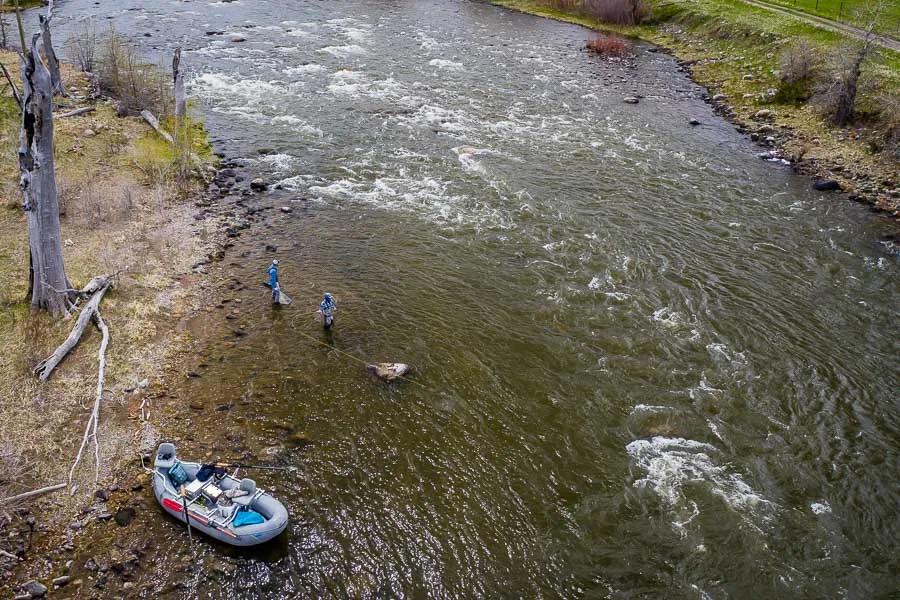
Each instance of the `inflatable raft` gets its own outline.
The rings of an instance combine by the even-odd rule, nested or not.
[[[170,443],[163,443],[159,447],[154,464],[153,489],[157,500],[164,510],[180,521],[189,523],[192,528],[220,541],[236,546],[249,546],[263,543],[277,537],[287,527],[288,513],[283,504],[272,496],[256,486],[252,479],[238,479],[222,470],[204,466],[199,463],[183,461],[177,458],[175,446]]]

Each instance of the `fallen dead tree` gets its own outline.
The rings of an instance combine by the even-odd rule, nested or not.
[[[0,499],[0,505],[7,504],[26,499],[32,497],[56,491],[66,487],[66,484],[61,483],[19,494],[5,498]]]
[[[97,109],[91,105],[87,107],[79,108],[62,114],[56,115],[55,118],[67,118],[89,113],[93,112]]]
[[[85,449],[91,439],[93,440],[95,464],[95,481],[99,481],[99,470],[100,464],[98,428],[101,402],[104,390],[106,362],[106,352],[109,341],[109,331],[99,311],[100,302],[108,289],[112,286],[113,276],[104,275],[92,279],[82,290],[72,291],[81,299],[89,298],[80,313],[74,327],[65,341],[53,353],[34,368],[34,372],[42,381],[46,381],[56,367],[79,342],[89,322],[93,320],[102,334],[102,338],[98,354],[98,377],[94,405],[85,428],[81,444],[68,476],[68,484],[74,494],[75,488],[71,486],[75,470],[81,461]]]
[[[36,365],[33,371],[41,381],[46,381],[56,367],[79,342],[89,321],[93,318],[100,322],[99,304],[103,296],[112,284],[112,276],[108,275],[93,278],[82,290],[69,290],[82,298],[90,298],[86,305],[81,311],[75,325],[66,340],[47,358]]]
[[[165,140],[170,144],[175,145],[175,141],[171,135],[162,128],[157,118],[148,110],[143,110],[140,114],[143,119]]]

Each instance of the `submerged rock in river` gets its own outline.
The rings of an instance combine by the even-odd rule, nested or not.
[[[412,370],[410,365],[402,363],[378,363],[366,365],[367,370],[381,379],[388,382],[392,382],[409,374]]]

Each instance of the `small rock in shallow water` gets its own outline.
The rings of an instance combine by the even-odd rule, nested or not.
[[[631,104],[635,104],[639,103],[639,99],[636,97],[632,96],[628,96],[623,99],[624,102],[627,103]]]
[[[813,184],[814,189],[821,191],[837,191],[841,189],[840,183],[834,180],[826,179],[817,179]]]
[[[280,209],[282,213],[290,213],[294,210],[291,207],[287,206],[282,206]]]
[[[689,124],[693,126],[697,126],[701,124],[701,122],[697,119],[690,119],[689,122]]]
[[[236,43],[245,42],[247,38],[241,35],[237,34],[233,34],[229,36],[229,41]]]
[[[250,184],[251,189],[255,191],[260,192],[264,191],[268,189],[268,185],[264,181],[264,180],[260,178],[255,178],[257,179],[252,180]]]

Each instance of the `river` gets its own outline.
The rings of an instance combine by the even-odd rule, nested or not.
[[[671,58],[638,42],[633,60],[611,63],[581,51],[588,31],[466,0],[201,2],[72,0],[60,3],[54,23],[62,40],[78,20],[94,15],[163,57],[181,43],[190,73],[189,93],[221,151],[279,187],[260,202],[276,209],[242,235],[210,277],[226,306],[198,314],[188,325],[203,353],[184,369],[202,371],[171,391],[206,408],[182,419],[199,430],[176,435],[186,456],[248,452],[299,471],[255,474],[289,506],[292,523],[279,544],[237,554],[210,542],[193,543],[206,573],[183,569],[179,560],[188,543],[182,527],[148,504],[147,535],[157,541],[136,582],[140,597],[468,597],[631,598],[880,597],[897,589],[898,549],[898,261],[881,237],[894,226],[840,196],[817,193],[786,167],[757,159],[758,148],[718,117]],[[411,382],[388,385],[376,381],[349,355],[368,361],[404,361],[418,370]],[[273,311],[259,283],[276,255],[293,307]],[[326,289],[338,299],[337,327],[327,335],[310,315]],[[643,95],[639,105],[622,104],[624,95]]]

